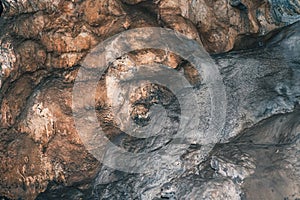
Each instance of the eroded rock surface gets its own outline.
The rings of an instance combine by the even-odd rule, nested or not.
[[[160,0],[156,1],[138,0],[81,0],[66,1],[56,0],[37,1],[33,0],[13,1],[7,0],[0,21],[0,89],[1,116],[0,125],[0,196],[11,199],[215,199],[266,199],[270,197],[295,199],[300,198],[299,185],[299,113],[298,109],[300,92],[300,52],[299,9],[299,1],[228,1]],[[100,42],[116,34],[130,29],[150,26],[171,28],[196,41],[211,53],[223,53],[212,56],[220,71],[226,88],[228,102],[226,123],[222,133],[222,139],[216,147],[193,144],[182,155],[172,148],[168,155],[181,157],[173,164],[166,161],[168,165],[148,174],[130,174],[108,168],[95,159],[83,145],[75,127],[72,109],[72,87],[82,60]],[[131,152],[154,151],[169,142],[170,138],[154,137],[146,140],[129,137],[118,128],[123,122],[115,119],[111,109],[115,102],[111,101],[115,91],[128,89],[126,85],[122,85],[122,80],[134,66],[143,65],[164,64],[181,73],[193,86],[205,89],[201,76],[190,63],[174,53],[161,50],[147,49],[129,53],[112,64],[106,74],[99,82],[95,97],[97,117],[107,136],[115,144]],[[137,89],[128,104],[131,110],[130,118],[140,125],[147,125],[151,116],[150,107],[159,103],[169,108],[170,121],[163,124],[158,115],[156,127],[162,125],[171,129],[168,133],[178,126],[178,104],[173,104],[171,93],[167,89],[149,85]],[[203,93],[201,97],[205,103],[210,98]],[[276,29],[295,23],[281,30]],[[232,49],[240,51],[225,53]],[[265,184],[271,187],[258,187]]]
[[[227,118],[222,139],[225,144],[219,144],[212,150],[205,151],[202,146],[192,145],[181,157],[179,162],[180,168],[161,167],[161,171],[148,174],[136,175],[132,174],[120,175],[121,180],[109,184],[103,183],[99,180],[95,182],[97,195],[101,199],[115,199],[126,198],[133,199],[137,198],[144,199],[243,199],[267,199],[271,197],[278,199],[299,197],[298,177],[299,161],[297,157],[299,121],[297,107],[299,103],[299,68],[297,56],[287,57],[286,51],[280,51],[289,41],[299,37],[299,24],[294,24],[270,40],[266,47],[258,49],[213,56],[222,73],[228,96]],[[287,38],[280,37],[287,31],[293,33]],[[289,55],[299,54],[299,50],[293,51]],[[258,189],[263,184],[268,185]],[[292,112],[288,115],[282,114]],[[100,174],[104,173],[101,169]],[[269,177],[263,179],[260,177]]]

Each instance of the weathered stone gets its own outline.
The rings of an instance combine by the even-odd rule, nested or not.
[[[0,112],[0,196],[12,199],[89,199],[93,198],[106,199],[159,199],[163,198],[176,199],[239,199],[245,196],[250,199],[285,198],[299,198],[299,130],[298,125],[299,111],[295,111],[300,102],[299,41],[299,22],[280,30],[270,31],[299,21],[299,1],[279,0],[261,1],[161,0],[155,1],[133,0],[74,0],[70,1],[54,0],[8,0],[0,2],[5,5],[0,20]],[[221,72],[226,89],[228,102],[227,117],[220,142],[216,147],[197,144],[192,144],[183,155],[178,153],[176,147],[170,150],[161,169],[147,174],[129,174],[105,167],[91,155],[84,145],[76,130],[72,110],[72,90],[81,62],[93,47],[109,37],[130,29],[149,26],[164,27],[173,29],[196,41],[212,53],[222,53],[212,56]],[[113,143],[131,152],[155,152],[167,143],[170,138],[162,136],[149,138],[145,140],[126,135],[118,126],[126,125],[127,121],[116,120],[116,116],[124,114],[120,112],[115,115],[113,105],[120,102],[112,97],[118,92],[134,88],[123,83],[139,65],[163,64],[182,74],[192,86],[205,90],[206,86],[202,74],[197,71],[195,67],[173,52],[157,49],[145,49],[129,53],[113,62],[99,82],[95,96],[96,108],[98,120],[106,135]],[[157,120],[157,126],[170,128],[168,133],[172,133],[177,128],[179,116],[178,105],[168,89],[154,85],[145,85],[135,90],[128,102],[121,105],[121,109],[129,105],[131,113],[127,117],[144,126],[149,122],[151,111],[150,107],[159,103],[169,108],[168,113],[172,120],[167,121]],[[210,97],[204,92],[200,95],[203,102],[208,102]],[[181,158],[173,163],[168,162],[173,155]],[[89,82],[83,82],[82,88],[89,88]],[[198,112],[204,113],[209,108],[203,107]],[[249,49],[243,51],[224,53],[233,50]],[[87,96],[82,96],[81,101],[88,101]],[[157,119],[164,117],[164,113],[159,114]],[[121,93],[120,98],[126,97],[126,93]],[[280,180],[274,186],[274,180]]]

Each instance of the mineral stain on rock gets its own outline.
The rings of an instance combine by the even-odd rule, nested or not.
[[[191,199],[300,199],[300,193],[300,141],[299,111],[300,91],[300,16],[300,2],[295,0],[269,0],[259,1],[237,0],[228,1],[222,0],[160,0],[156,1],[140,0],[44,0],[1,0],[0,5],[0,153],[0,199]],[[94,47],[105,39],[130,29],[153,26],[173,29],[204,46],[221,72],[227,95],[227,116],[221,140],[215,145],[190,144],[183,154],[178,155],[177,150],[172,148],[165,159],[166,165],[155,171],[144,174],[128,173],[109,168],[101,163],[86,149],[77,133],[72,111],[72,90],[81,62]],[[117,118],[128,113],[128,118],[145,127],[156,118],[155,129],[171,135],[178,128],[181,117],[180,105],[170,90],[162,86],[148,84],[138,87],[131,95],[128,104],[122,104],[121,109],[127,106],[130,113],[117,112],[113,104],[121,102],[129,88],[124,81],[137,66],[162,64],[182,74],[192,86],[202,90],[203,103],[210,99],[205,92],[207,86],[203,82],[203,74],[178,54],[159,49],[141,49],[118,58],[99,80],[95,97],[97,118],[107,137],[117,146],[131,153],[150,152],[155,153],[170,142],[168,137],[153,135],[147,138],[136,138],[121,131],[126,122]],[[179,156],[175,163],[168,163],[170,156]],[[117,100],[113,98],[116,91],[122,91]],[[156,109],[167,111],[158,113]]]

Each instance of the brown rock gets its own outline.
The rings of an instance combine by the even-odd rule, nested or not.
[[[90,50],[102,41],[116,34],[129,29],[153,26],[171,28],[204,45],[207,51],[214,53],[225,52],[239,47],[247,48],[243,41],[245,34],[256,38],[284,25],[274,19],[271,13],[272,8],[269,1],[254,1],[244,0],[237,4],[223,0],[159,0],[155,1],[135,0],[46,0],[42,1],[34,0],[7,1],[11,8],[5,10],[1,17],[0,52],[0,108],[1,112],[0,127],[0,196],[4,196],[14,199],[22,198],[27,199],[35,199],[37,195],[46,190],[50,182],[56,182],[63,186],[90,187],[89,183],[93,181],[100,168],[100,164],[84,147],[74,125],[71,106],[73,84],[80,64]],[[146,49],[129,53],[128,56],[135,65],[163,64],[177,70],[183,70],[184,75],[192,85],[198,85],[202,80],[201,76],[194,67],[185,62],[179,55],[162,50]],[[109,138],[117,138],[120,134],[120,130],[112,127],[116,124],[110,111],[110,103],[107,98],[106,85],[108,81],[104,77],[99,83],[97,92],[95,97],[97,113],[100,125],[104,125],[104,129]],[[137,116],[145,114],[148,108],[138,105],[133,114]],[[127,69],[126,64],[117,66],[115,75]],[[83,95],[82,100],[87,100]]]

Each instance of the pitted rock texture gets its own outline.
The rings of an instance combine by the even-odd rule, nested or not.
[[[170,28],[180,32],[204,45],[207,50],[212,53],[218,53],[230,50],[234,48],[246,48],[250,46],[260,46],[264,42],[254,39],[258,36],[264,35],[277,28],[294,22],[299,16],[299,6],[297,2],[285,0],[281,7],[277,1],[244,1],[226,1],[220,0],[216,2],[206,1],[163,0],[157,1],[124,1],[114,0],[94,1],[90,0],[84,1],[63,1],[57,0],[41,1],[28,0],[18,1],[5,0],[7,7],[2,14],[1,29],[6,31],[1,31],[1,52],[2,57],[1,83],[11,74],[13,81],[22,73],[43,68],[49,71],[59,68],[70,68],[76,66],[86,53],[99,42],[115,34],[131,28],[150,26],[158,26]],[[283,16],[290,16],[296,18],[292,20],[283,20]],[[28,54],[34,54],[38,56],[28,58]],[[11,55],[7,58],[7,53]]]
[[[204,199],[268,199],[270,196],[275,199],[294,198],[299,198],[298,174],[299,166],[298,151],[299,125],[299,57],[293,55],[299,55],[299,48],[292,48],[288,54],[280,49],[288,48],[290,41],[296,41],[299,36],[299,22],[285,29],[270,40],[264,48],[235,52],[212,56],[220,69],[226,86],[228,102],[227,117],[221,144],[217,144],[213,150],[205,151],[201,145],[191,145],[187,152],[181,156],[180,164],[184,170],[170,170],[166,167],[162,167],[160,171],[147,174],[119,174],[119,180],[115,182],[117,172],[111,173],[111,183],[103,182],[99,178],[95,183],[96,198],[105,199]],[[98,177],[102,177],[107,168],[100,170]],[[290,33],[289,37],[281,37],[288,32]]]
[[[300,80],[299,61],[299,22],[282,30],[276,29],[296,22],[299,18],[299,2],[290,0],[272,1],[261,1],[159,0],[155,1],[141,0],[74,0],[70,1],[58,0],[39,1],[35,0],[3,0],[4,10],[0,19],[0,156],[0,197],[12,199],[168,199],[239,199],[245,196],[250,199],[265,199],[269,197],[299,198],[299,160],[298,121],[299,115],[296,107],[299,103]],[[222,74],[228,97],[227,119],[221,142],[230,142],[235,148],[228,149],[221,144],[214,149],[196,144],[192,145],[182,157],[181,161],[174,166],[146,175],[128,174],[105,167],[94,158],[83,145],[76,131],[72,114],[72,88],[81,62],[90,50],[100,42],[116,34],[133,28],[150,26],[167,27],[180,32],[201,44],[211,53],[223,53],[212,56]],[[107,93],[114,83],[108,79],[118,74],[123,68],[110,68],[109,72],[99,83],[96,98],[99,121],[106,131],[108,137],[117,144],[131,151],[142,151],[157,147],[137,139],[124,137],[118,128],[113,128],[115,121],[109,109],[110,103],[107,98]],[[147,49],[127,54],[131,61],[137,65],[158,63],[167,65],[176,70],[183,70],[183,73],[195,87],[202,79],[192,66],[177,55],[159,50]],[[240,139],[235,139],[241,132],[274,115],[280,115],[273,121],[267,121],[266,127],[254,128],[254,134],[243,133]],[[286,184],[272,186],[275,193],[263,187],[258,189],[255,184],[262,182],[260,176],[268,176],[267,182],[271,185],[276,178]],[[244,137],[259,145],[264,138],[270,150],[262,149],[260,145],[249,148],[236,145],[244,141]],[[142,105],[133,108],[132,118],[143,117],[147,119],[148,108]],[[288,120],[285,124],[279,127],[279,131],[265,133],[281,120]],[[257,162],[264,159],[263,155],[277,155],[262,163]],[[232,49],[250,49],[245,51],[225,53]],[[276,168],[266,172],[273,164]],[[286,117],[285,113],[293,113]],[[118,89],[125,89],[117,85]],[[158,147],[161,141],[157,140]]]

